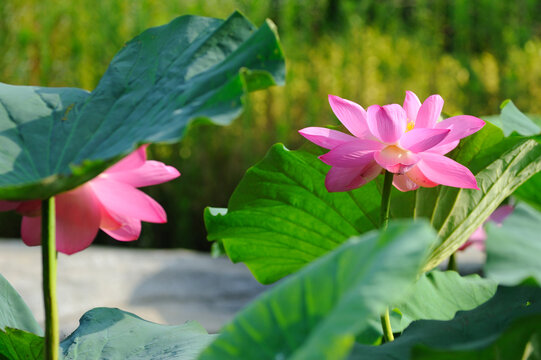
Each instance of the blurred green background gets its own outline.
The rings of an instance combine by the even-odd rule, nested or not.
[[[287,61],[287,86],[254,93],[247,97],[245,113],[230,128],[204,125],[191,128],[180,145],[151,147],[150,156],[178,168],[182,173],[181,179],[148,189],[148,193],[159,201],[168,212],[168,224],[145,224],[140,241],[119,244],[101,233],[97,242],[142,247],[208,249],[202,216],[204,206],[225,207],[230,195],[247,168],[262,158],[273,142],[284,142],[288,148],[296,148],[303,142],[296,130],[307,126],[338,124],[326,101],[329,93],[350,99],[366,106],[375,103],[402,103],[405,90],[414,90],[422,100],[432,93],[440,93],[445,100],[444,112],[450,115],[461,113],[479,116],[499,113],[499,103],[510,97],[522,111],[541,114],[541,0],[398,0],[388,1],[366,0],[262,0],[258,1],[238,0],[81,0],[72,2],[57,0],[0,0],[0,81],[10,84],[78,87],[93,90],[111,59],[124,43],[148,27],[164,24],[180,15],[189,14],[224,18],[238,8],[258,26],[268,17],[277,24]],[[2,213],[0,217],[0,237],[18,237],[20,220],[17,215]]]

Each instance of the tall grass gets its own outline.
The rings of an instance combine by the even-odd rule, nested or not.
[[[237,8],[259,25],[268,16],[277,23],[287,59],[287,86],[253,94],[246,98],[246,111],[232,126],[225,128],[207,125],[191,128],[182,143],[174,146],[154,146],[151,150],[155,157],[179,168],[183,175],[179,180],[149,190],[166,208],[170,222],[165,225],[147,225],[140,240],[134,246],[207,248],[201,212],[206,205],[226,206],[230,194],[246,169],[261,158],[272,143],[283,142],[292,149],[303,143],[296,130],[306,126],[337,123],[326,101],[329,92],[363,104],[401,102],[406,89],[413,90],[422,98],[437,92],[446,100],[444,110],[447,114],[466,113],[480,116],[497,113],[501,101],[510,97],[525,112],[541,113],[541,17],[541,2],[530,0],[507,1],[503,0],[400,0],[388,1],[366,0],[316,0],[310,1],[276,0],[254,1],[244,0],[182,1],[122,0],[65,2],[61,1],[3,0],[0,5],[0,82],[53,86],[72,86],[93,89],[113,56],[126,41],[148,27],[165,23],[177,16],[189,13],[224,18]],[[0,219],[4,236],[16,236],[17,227],[11,215]],[[104,236],[100,242],[110,242]]]

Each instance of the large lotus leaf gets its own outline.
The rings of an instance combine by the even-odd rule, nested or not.
[[[0,274],[0,330],[7,328],[19,329],[39,335],[44,334],[41,328],[38,324],[30,310],[22,298],[4,277]]]
[[[515,132],[521,135],[530,136],[541,134],[541,129],[538,124],[520,111],[511,100],[505,100],[501,106],[501,114],[487,117],[484,118],[501,128],[506,136],[508,136],[514,132]]]
[[[90,93],[83,90],[70,88],[49,88],[0,84],[0,199],[22,199],[45,198],[70,189],[92,178],[140,144],[148,142],[179,141],[190,122],[198,119],[226,125],[242,111],[242,96],[248,92],[284,82],[284,60],[274,27],[269,20],[258,29],[237,12],[226,20],[192,16],[182,16],[165,25],[147,30],[126,44],[115,57],[95,90]]]
[[[96,308],[86,313],[81,319],[79,327],[67,338],[60,343],[64,360],[120,359],[124,360],[137,359],[151,359],[155,360],[168,359],[177,359],[182,360],[195,359],[201,351],[215,336],[209,335],[198,323],[190,322],[177,326],[171,326],[161,325],[146,321],[133,314],[116,309],[108,308]]]
[[[541,213],[523,204],[519,204],[510,216],[506,218],[501,226],[489,223],[486,228],[487,235],[486,248],[487,258],[484,270],[487,277],[491,278],[504,285],[517,285],[525,281],[532,280],[541,285]]]
[[[458,311],[471,310],[486,302],[495,294],[498,285],[494,280],[484,279],[477,275],[460,276],[456,271],[444,271],[434,270],[421,276],[409,290],[407,294],[400,299],[400,301],[391,306],[391,320],[392,328],[395,333],[402,332],[412,321],[421,320],[451,320]],[[357,337],[357,341],[364,344],[374,344],[379,342],[382,336],[381,324],[378,316],[374,316],[371,321],[372,327]]]
[[[209,240],[221,241],[229,257],[235,262],[245,262],[258,280],[264,283],[272,282],[299,269],[307,263],[327,252],[350,237],[376,228],[378,224],[381,198],[381,181],[373,181],[359,189],[348,192],[330,193],[324,188],[324,178],[329,168],[316,157],[323,151],[311,146],[301,150],[291,151],[280,144],[273,146],[263,160],[248,170],[230,199],[228,209],[206,209],[205,218]],[[463,140],[450,156],[469,167],[476,176],[480,190],[469,190],[438,186],[434,188],[423,188],[413,192],[402,193],[393,188],[391,211],[393,218],[427,218],[438,232],[441,244],[434,250],[424,269],[431,269],[457,249],[468,237],[496,208],[507,197],[522,183],[535,173],[541,170],[541,146],[531,139],[520,137],[504,138],[502,130],[488,123],[481,131]]]
[[[13,360],[39,360],[44,359],[44,338],[32,333],[17,329],[13,329],[8,327],[3,330],[0,330],[0,359]]]
[[[449,320],[453,318],[457,311],[471,310],[484,303],[490,299],[496,293],[497,285],[495,281],[484,279],[477,275],[460,276],[456,271],[444,271],[435,270],[421,276],[410,290],[408,294],[396,305],[402,315],[400,325],[392,328],[401,331],[407,327],[412,321],[421,320]]]
[[[435,242],[435,233],[425,221],[391,223],[387,232],[371,232],[360,238],[353,238],[323,257],[313,262],[258,298],[223,328],[219,336],[202,354],[200,359],[342,359],[348,354],[354,344],[356,334],[370,326],[369,320],[372,315],[382,314],[387,304],[397,302],[415,280],[430,247]]]
[[[209,240],[221,240],[229,257],[235,262],[244,261],[258,280],[264,283],[269,283],[295,271],[307,263],[336,247],[350,237],[376,228],[379,216],[379,194],[375,183],[366,184],[366,194],[357,191],[346,193],[329,193],[322,184],[326,168],[311,152],[301,151],[290,151],[279,144],[273,146],[263,161],[249,169],[230,199],[227,213],[212,209],[205,210],[205,219]]]
[[[378,346],[357,345],[349,358],[353,360],[393,360],[397,359],[410,360],[426,359],[435,360],[449,359],[491,360],[495,359],[516,360],[524,359],[529,340],[532,336],[541,334],[541,289],[533,287],[520,287],[512,288],[500,287],[494,297],[486,303],[473,310],[465,312],[459,312],[454,319],[447,321],[423,320],[412,323],[394,342]]]

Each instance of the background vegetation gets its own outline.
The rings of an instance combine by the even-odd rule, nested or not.
[[[246,100],[247,110],[232,126],[225,128],[207,125],[191,128],[182,144],[171,146],[153,146],[151,156],[179,168],[183,175],[177,180],[148,190],[166,209],[170,221],[164,225],[146,224],[140,240],[129,245],[143,247],[182,247],[208,249],[202,217],[204,206],[226,206],[228,198],[247,168],[259,160],[274,142],[284,142],[288,148],[297,148],[303,142],[296,130],[306,126],[337,123],[327,103],[327,93],[335,94],[363,104],[402,102],[405,90],[413,90],[422,98],[437,92],[447,101],[443,111],[448,114],[465,113],[479,116],[498,113],[501,101],[510,97],[522,111],[541,114],[541,0],[396,0],[388,1],[366,0],[259,0],[110,0],[69,2],[56,0],[1,0],[0,8],[0,81],[11,84],[94,88],[114,55],[124,43],[148,27],[164,24],[180,15],[191,14],[224,18],[237,8],[258,25],[266,18],[271,18],[278,26],[287,60],[287,86],[250,95]],[[18,237],[19,221],[15,214],[0,214],[0,237]],[[114,243],[105,236],[100,236],[99,243]]]

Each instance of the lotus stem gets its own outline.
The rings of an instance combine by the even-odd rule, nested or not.
[[[43,279],[43,290],[45,314],[45,360],[57,360],[59,353],[59,330],[58,311],[56,293],[57,262],[56,241],[55,236],[56,232],[55,227],[56,223],[55,218],[55,199],[53,197],[42,201],[42,234],[42,257]]]
[[[384,231],[387,229],[389,220],[391,197],[391,193],[393,178],[393,173],[385,171],[384,176],[384,182],[382,194],[381,210],[380,223],[380,231]],[[380,318],[385,342],[389,342],[394,341],[394,337],[392,329],[390,322],[389,310],[390,309],[386,308],[385,312]]]
[[[394,341],[394,337],[390,321],[389,311],[387,307],[384,313],[380,318],[383,332],[384,336],[385,342],[390,342]]]
[[[389,220],[390,210],[391,197],[391,193],[393,178],[393,173],[385,171],[384,183],[383,187],[382,196],[381,208],[380,219],[380,228],[383,232],[387,229]]]
[[[456,253],[452,253],[449,258],[449,260],[447,270],[450,270],[458,272],[458,268],[456,260]]]

